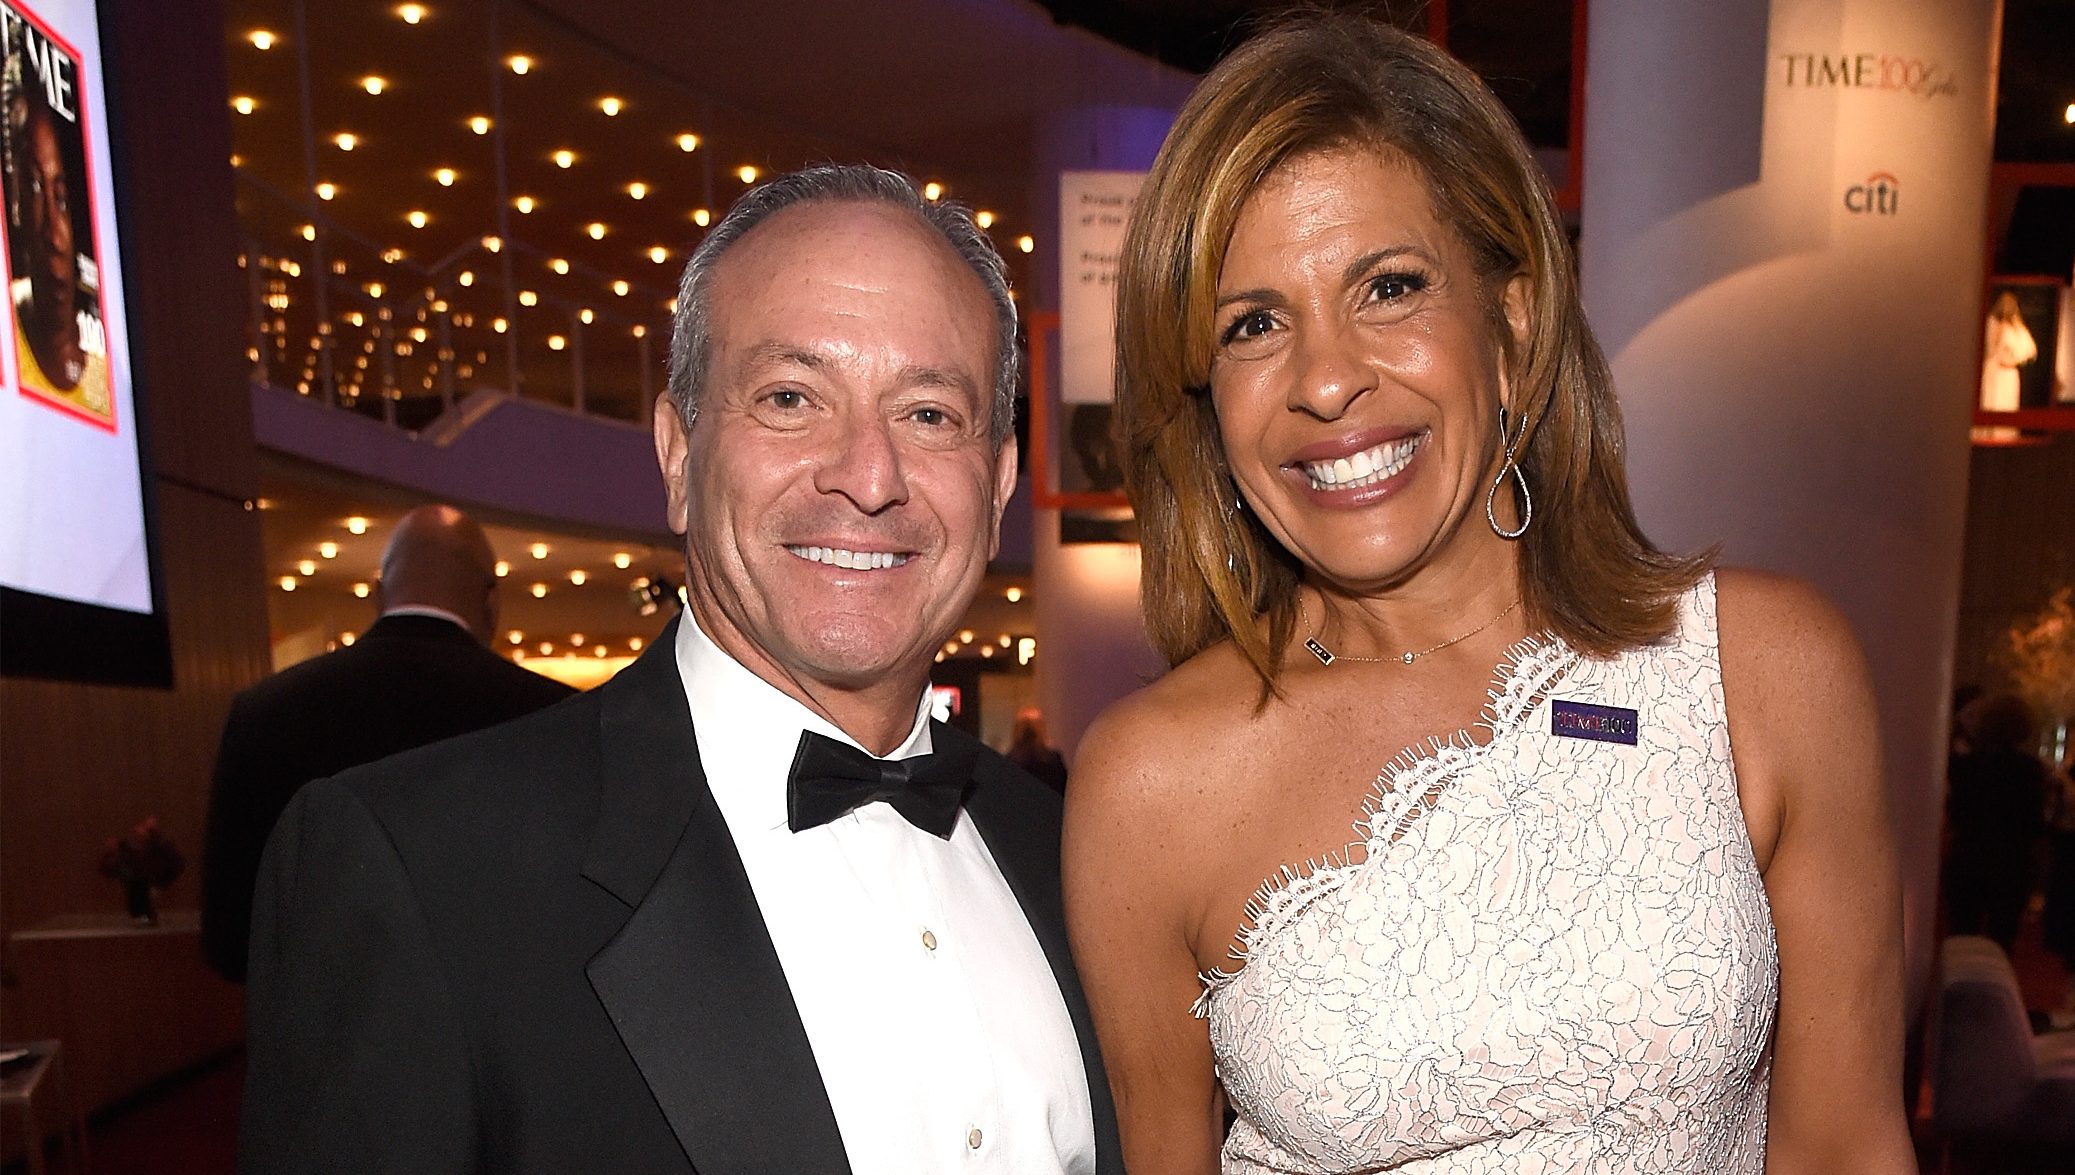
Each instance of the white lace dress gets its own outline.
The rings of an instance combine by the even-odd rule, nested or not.
[[[1528,640],[1509,657],[1482,722],[1482,745],[1466,735],[1388,765],[1347,852],[1308,869],[1285,869],[1250,903],[1236,970],[1210,973],[1196,1011],[1207,1018],[1220,1076],[1238,1118],[1222,1150],[1224,1172],[1344,1173],[1761,1172],[1778,969],[1770,909],[1750,848],[1730,761],[1710,577],[1683,599],[1678,631],[1664,642],[1608,661],[1585,659],[1555,640]],[[1553,733],[1559,709],[1570,725],[1574,702],[1635,712],[1635,746]]]

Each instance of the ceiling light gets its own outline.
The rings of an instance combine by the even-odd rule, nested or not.
[[[242,156],[234,152],[230,157],[230,164],[234,169],[242,166]]]
[[[232,107],[241,115],[250,115],[255,111],[257,103],[252,97],[241,95],[233,98],[231,102]]]
[[[537,560],[545,559],[550,552],[549,546],[543,542],[536,542],[530,546],[530,554]]]
[[[552,160],[558,168],[567,169],[573,166],[576,156],[572,150],[566,149],[560,149],[553,153]]]
[[[361,84],[369,95],[380,95],[386,89],[386,79],[376,75],[370,75],[362,79]]]
[[[436,170],[433,175],[438,184],[445,187],[450,187],[456,182],[457,174],[454,169],[443,167]]]
[[[987,210],[980,210],[975,214],[974,219],[977,226],[984,230],[992,227],[996,218],[994,212]]]
[[[603,114],[609,117],[617,116],[623,108],[622,100],[614,96],[604,96],[599,103],[599,107]]]
[[[676,138],[676,143],[680,150],[688,153],[693,151],[700,145],[700,139],[698,135],[691,133],[681,133]]]
[[[524,637],[523,631],[515,629],[507,632],[507,639],[511,644],[516,645],[523,643]]]
[[[587,572],[582,569],[573,569],[568,576],[569,581],[572,585],[581,586],[587,581]]]
[[[1012,639],[1011,634],[1005,633],[998,634],[997,642],[1001,647],[1006,648],[1012,646]]]
[[[614,294],[618,296],[624,297],[628,295],[630,291],[630,286],[628,282],[623,280],[616,280],[611,284],[611,288]]]
[[[486,135],[492,127],[492,121],[486,116],[477,115],[470,118],[467,125],[475,135]]]
[[[473,285],[475,277],[472,271],[464,270],[458,274],[456,279],[458,284],[464,287],[468,287]]]
[[[406,23],[414,26],[420,23],[426,14],[427,10],[423,5],[414,3],[407,3],[399,6],[396,10],[397,15]]]
[[[604,644],[600,644],[593,647],[593,653],[595,657],[603,658],[609,655],[609,650]]]
[[[315,560],[305,559],[299,562],[297,566],[298,572],[304,576],[310,576],[316,573],[318,565]]]
[[[607,234],[607,228],[602,222],[592,222],[586,226],[586,232],[593,240],[601,240]]]
[[[573,647],[581,647],[587,642],[583,633],[572,633],[569,642]]]
[[[553,648],[552,642],[541,642],[538,646],[539,652],[543,655],[551,655]],[[535,585],[539,587],[544,585]],[[544,593],[535,593],[537,594],[545,594]]]
[[[366,284],[364,288],[369,297],[377,299],[382,298],[385,288],[381,282],[371,282]]]
[[[691,219],[698,227],[705,228],[710,224],[711,216],[710,211],[705,208],[697,208],[691,214]]]
[[[423,229],[429,221],[428,215],[423,210],[413,210],[408,213],[406,218],[413,228]]]
[[[2071,103],[2064,109],[2064,121],[2071,125],[2075,125],[2075,103]]]
[[[933,202],[941,199],[944,192],[943,186],[934,180],[924,184],[923,193],[925,199]]]
[[[550,269],[554,272],[561,275],[566,275],[570,269],[569,263],[566,259],[558,257],[550,260],[549,265]]]
[[[649,191],[648,185],[643,182],[637,181],[628,184],[627,193],[632,199],[639,200],[644,199]]]
[[[360,598],[366,598],[370,595],[371,587],[367,582],[357,582],[352,585],[352,592],[355,597]]]
[[[394,264],[404,258],[404,252],[401,248],[392,247],[387,249],[380,255],[380,259],[386,263]]]
[[[594,320],[594,313],[590,308],[586,307],[580,309],[578,316],[580,322],[586,325],[591,324]]]
[[[507,58],[507,64],[513,73],[522,76],[529,72],[533,64],[533,59],[526,55],[516,54]]]
[[[500,237],[493,235],[488,235],[481,238],[480,243],[485,250],[492,253],[500,252],[504,244]]]
[[[340,150],[349,152],[355,149],[359,142],[358,136],[350,132],[341,132],[334,136],[333,141]]]
[[[550,350],[559,352],[565,349],[567,345],[567,339],[563,336],[558,334],[556,335],[550,335],[547,340],[547,344]]]
[[[536,598],[544,598],[548,593],[548,587],[545,583],[537,582],[532,584],[529,590],[532,595]],[[543,653],[548,650],[544,646]]]
[[[639,339],[644,338],[647,332],[645,324],[635,324],[631,329],[632,337]]]
[[[531,290],[520,290],[516,298],[520,305],[527,307],[535,306],[539,300],[536,292]]]
[[[741,182],[748,184],[754,183],[759,176],[759,169],[751,165],[744,165],[737,169],[736,173]]]
[[[493,319],[491,324],[492,328],[495,333],[506,333],[509,325],[507,320],[504,316],[500,316]]]
[[[328,560],[336,558],[339,552],[338,544],[333,541],[327,540],[319,543],[318,549],[321,557]]]
[[[281,590],[288,592],[296,591],[297,582],[294,576],[282,576],[278,582]]]
[[[631,651],[640,651],[644,643],[639,636],[628,638],[628,646]]]
[[[669,256],[668,250],[664,246],[656,245],[647,252],[653,263],[660,264],[666,262]]]
[[[329,201],[335,197],[337,190],[336,186],[329,182],[321,182],[315,186],[315,194],[322,200]]]
[[[617,552],[612,556],[612,560],[615,567],[621,569],[626,569],[631,566],[632,558],[630,553],[622,551],[623,552]]]
[[[1033,235],[1025,234],[1018,237],[1016,242],[1018,250],[1028,255],[1035,251],[1035,241]]]
[[[273,32],[265,29],[254,29],[248,35],[249,42],[256,48],[263,51],[270,49],[276,43],[277,37]]]
[[[961,629],[957,635],[960,644],[971,644],[976,637],[976,633],[970,629]]]
[[[1004,595],[1006,600],[1011,603],[1016,603],[1021,601],[1024,595],[1023,589],[1019,586],[1012,585],[1005,589]]]
[[[497,577],[501,578],[509,576],[511,565],[508,561],[498,560],[494,566],[494,572]]]
[[[520,195],[514,199],[514,208],[522,214],[530,214],[537,206],[535,199],[529,195]]]
[[[317,234],[316,225],[307,223],[300,228],[300,234],[304,240],[314,242]]]

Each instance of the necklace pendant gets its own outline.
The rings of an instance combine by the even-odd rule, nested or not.
[[[1414,663],[1417,654],[1408,650],[1402,657],[1403,663],[1409,665]]]
[[[1334,654],[1314,638],[1306,638],[1304,644],[1306,648],[1322,665],[1329,666],[1334,662],[1335,658]]]

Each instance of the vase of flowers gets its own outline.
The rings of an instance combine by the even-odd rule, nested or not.
[[[158,921],[154,892],[171,884],[184,869],[184,858],[170,839],[163,835],[157,817],[150,817],[138,824],[126,837],[108,839],[101,857],[98,872],[123,884],[129,915],[141,925],[155,925]]]

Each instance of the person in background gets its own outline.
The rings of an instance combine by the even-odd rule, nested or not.
[[[429,505],[412,510],[399,521],[384,550],[375,597],[380,617],[355,643],[291,667],[249,688],[234,699],[221,739],[208,813],[202,874],[201,944],[208,964],[224,978],[241,983],[246,975],[249,924],[255,879],[267,837],[293,794],[306,782],[409,749],[507,721],[571,695],[569,687],[500,658],[486,647],[496,629],[499,601],[494,552],[480,524],[451,505]]]
[[[2075,762],[2069,762],[2051,776],[2047,808],[2048,848],[2042,932],[2043,945],[2060,960],[2068,982],[2060,1004],[2049,1011],[2049,1020],[2056,1030],[2075,1027]]]
[[[1015,715],[1011,745],[1006,753],[1009,760],[1063,795],[1068,775],[1068,769],[1062,754],[1047,741],[1042,711],[1035,707],[1023,707]]]
[[[1950,935],[1986,935],[2011,952],[2033,889],[2045,840],[2049,774],[2032,748],[2037,728],[2031,708],[2021,697],[2003,692],[1972,702],[1966,726],[1970,733],[1968,750],[1953,759],[1947,803],[1949,843],[1944,885]]]
[[[1277,25],[1224,60],[1187,101],[1137,197],[1117,277],[1118,437],[1143,543],[1141,597],[1150,635],[1173,669],[1102,716],[1078,745],[1064,837],[1069,925],[1101,1035],[1133,1175],[1331,1172],[1898,1175],[1916,1170],[1902,1104],[1901,888],[1879,769],[1873,692],[1850,625],[1806,584],[1657,549],[1638,528],[1624,479],[1619,411],[1547,181],[1506,110],[1472,72],[1431,43],[1356,14],[1306,14]]]

